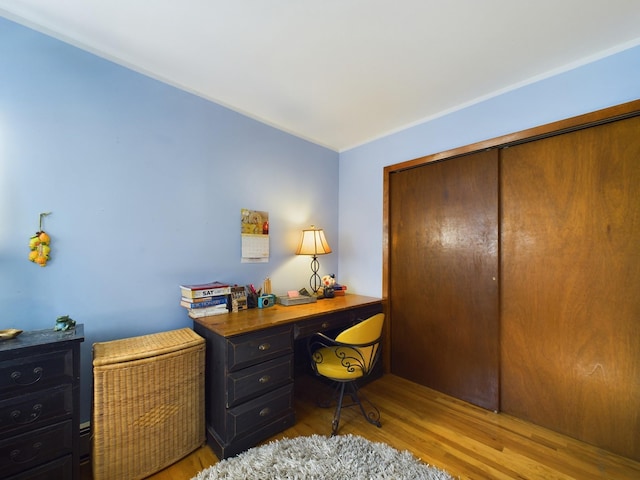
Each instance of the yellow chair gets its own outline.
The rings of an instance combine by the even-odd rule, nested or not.
[[[381,341],[384,313],[379,313],[343,331],[333,339],[321,333],[314,334],[309,340],[307,344],[313,370],[316,375],[329,379],[336,382],[335,396],[337,397],[337,404],[332,425],[332,436],[337,433],[339,424],[341,409],[357,405],[368,422],[380,427],[380,412],[373,404],[358,393],[357,381],[368,376],[372,371],[380,356],[381,350]],[[351,398],[351,403],[344,406],[343,402],[346,387],[347,393]],[[367,413],[361,401],[366,401],[370,407]]]

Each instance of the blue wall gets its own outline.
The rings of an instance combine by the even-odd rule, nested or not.
[[[292,136],[6,20],[0,19],[0,320],[0,328],[42,329],[51,327],[57,315],[68,314],[85,325],[86,341],[83,345],[82,421],[89,420],[91,384],[91,343],[187,326],[192,322],[178,305],[178,284],[216,279],[240,283],[259,283],[269,275],[277,293],[308,284],[310,259],[293,255],[300,230],[312,223],[323,227],[335,253],[321,258],[321,273],[334,273],[356,293],[381,296],[383,167],[389,165],[640,98],[640,47],[635,47],[556,76],[517,89],[339,154]],[[270,213],[271,255],[269,264],[240,264],[240,208],[262,209]],[[43,269],[27,261],[29,237],[37,230],[39,213],[52,210],[44,225],[53,238],[53,260]]]
[[[179,306],[179,284],[215,280],[260,284],[269,275],[276,294],[308,285],[310,258],[294,256],[301,229],[313,224],[323,227],[335,253],[338,247],[338,154],[233,112],[218,105],[149,78],[24,27],[0,18],[0,328],[41,329],[53,327],[56,316],[68,314],[85,326],[86,340],[82,347],[82,422],[90,419],[91,343],[193,325],[185,310]],[[265,264],[241,264],[240,210],[246,208],[270,212],[270,261]],[[44,269],[27,260],[29,237],[38,229],[39,213],[52,211],[43,224],[52,237],[52,260]],[[337,254],[321,257],[321,273],[337,273]]]

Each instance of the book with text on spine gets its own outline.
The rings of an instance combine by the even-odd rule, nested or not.
[[[223,295],[227,295],[231,293],[231,286],[217,281],[215,282],[210,282],[205,284],[181,285],[180,288],[182,297],[189,299],[195,299],[205,297],[211,297]]]
[[[228,301],[228,298],[225,294],[220,296],[212,297],[202,297],[207,300],[202,301],[198,301],[201,299],[191,299],[182,297],[180,304],[183,308],[194,309],[203,308],[220,305],[227,305]]]
[[[188,313],[189,317],[194,318],[201,318],[203,317],[224,314],[228,313],[228,309],[227,309],[226,305],[220,305],[216,306],[209,307],[196,309],[188,309]]]
[[[218,297],[208,296],[207,297],[191,298],[185,297],[181,297],[181,301],[184,301],[193,303],[197,303],[206,302]]]

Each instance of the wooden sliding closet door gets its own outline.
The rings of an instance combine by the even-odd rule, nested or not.
[[[628,457],[640,459],[640,116],[504,149],[501,162],[502,235],[501,240],[502,269],[501,382],[501,410]]]
[[[491,410],[497,410],[499,397],[498,258],[498,150],[489,150],[391,173],[389,180],[389,279],[391,331],[391,371],[395,374]]]

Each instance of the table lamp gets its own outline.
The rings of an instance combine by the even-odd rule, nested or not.
[[[311,267],[312,273],[309,284],[314,294],[316,293],[321,285],[321,279],[317,272],[319,268],[319,263],[317,256],[331,253],[332,251],[326,239],[322,229],[318,229],[311,225],[310,229],[304,229],[301,238],[299,245],[295,253],[298,255],[312,255]]]

